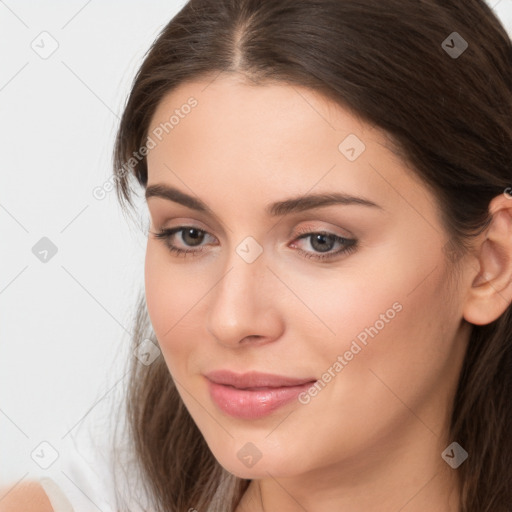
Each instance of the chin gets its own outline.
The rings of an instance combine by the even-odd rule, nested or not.
[[[239,478],[246,479],[255,479],[268,478],[269,474],[275,477],[290,477],[296,475],[299,469],[297,465],[290,461],[281,459],[277,460],[275,455],[268,451],[266,455],[262,454],[260,458],[254,463],[250,459],[245,460],[250,450],[244,450],[239,448],[235,453],[235,457],[224,453],[222,457],[215,457],[218,462],[225,470]]]

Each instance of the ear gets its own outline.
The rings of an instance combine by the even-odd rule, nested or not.
[[[489,205],[489,211],[492,216],[492,221],[480,239],[475,250],[475,256],[478,261],[478,265],[474,266],[474,276],[472,284],[468,292],[463,311],[465,320],[476,325],[486,325],[500,317],[512,302],[512,197],[505,193],[494,198]]]

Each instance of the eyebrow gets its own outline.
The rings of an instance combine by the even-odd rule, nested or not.
[[[268,216],[274,217],[287,215],[291,213],[305,211],[311,209],[333,205],[356,205],[383,209],[381,206],[365,198],[355,196],[342,193],[321,193],[299,196],[295,197],[267,205],[265,211]],[[151,197],[157,197],[178,203],[189,208],[197,211],[206,213],[211,212],[210,208],[202,201],[195,197],[189,195],[173,187],[161,184],[147,186],[145,194],[146,201]]]

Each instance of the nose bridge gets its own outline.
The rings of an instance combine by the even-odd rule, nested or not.
[[[239,300],[241,297],[246,299],[245,303],[253,302],[257,297],[257,291],[262,292],[263,284],[262,278],[268,270],[266,267],[266,258],[263,253],[263,247],[253,236],[246,236],[242,241],[235,246],[231,248],[229,253],[226,257],[225,266],[226,271],[225,276],[219,284],[219,295],[228,300]]]

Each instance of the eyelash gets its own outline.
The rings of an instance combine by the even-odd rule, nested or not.
[[[356,250],[357,244],[357,240],[342,237],[326,231],[320,231],[316,232],[311,230],[303,229],[298,232],[295,240],[305,239],[314,235],[322,235],[332,237],[335,242],[348,244],[343,248],[333,253],[325,254],[308,252],[297,248],[297,252],[305,257],[323,261],[333,258],[342,254],[349,254]],[[156,239],[161,239],[172,254],[173,252],[178,256],[185,257],[189,254],[196,255],[202,252],[202,248],[198,249],[185,250],[178,248],[170,243],[170,238],[175,234],[183,231],[187,229],[193,229],[201,233],[210,234],[205,231],[193,226],[178,226],[178,227],[167,229],[162,229],[157,233],[152,233]]]

